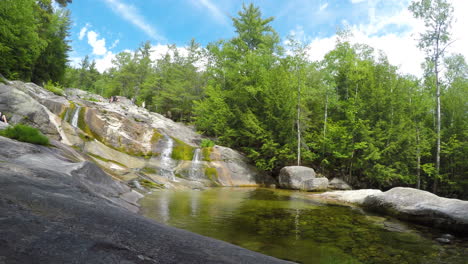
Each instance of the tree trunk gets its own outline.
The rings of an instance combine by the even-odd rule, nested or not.
[[[326,131],[327,127],[328,109],[328,88],[326,91],[325,105],[324,118],[323,135],[323,159],[325,154],[325,149]]]
[[[433,188],[433,192],[436,193],[437,189],[438,179],[440,171],[440,162],[441,140],[441,112],[440,91],[440,87],[438,79],[437,64],[437,62],[435,66],[436,68],[436,114],[437,118],[436,123],[437,121],[436,128],[437,139],[436,146],[436,169],[434,183]]]
[[[301,93],[300,88],[299,75],[298,78],[298,88],[297,107],[297,135],[298,139],[297,146],[297,165],[300,166],[301,156],[301,152],[300,148],[301,144],[301,140],[300,121],[300,91]]]
[[[420,140],[419,131],[419,127],[416,127],[416,140],[417,148],[416,152],[417,156],[417,184],[416,188],[419,189],[420,189],[420,165],[421,161],[420,150]]]

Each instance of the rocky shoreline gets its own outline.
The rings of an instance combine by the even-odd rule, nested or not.
[[[135,213],[136,206],[134,202],[139,197],[129,187],[113,179],[96,165],[88,161],[79,153],[73,149],[58,142],[54,142],[52,147],[37,146],[0,137],[0,216],[0,263],[232,263],[286,263],[288,262],[254,252],[220,241],[160,224]]]
[[[393,216],[399,219],[430,226],[459,234],[468,235],[468,201],[464,201],[456,199],[443,198],[429,192],[412,188],[404,187],[396,187],[385,192],[378,190],[370,189],[342,191],[335,191],[318,194],[311,194],[310,197],[317,199],[321,199],[328,202],[336,202],[356,204],[367,210]]]

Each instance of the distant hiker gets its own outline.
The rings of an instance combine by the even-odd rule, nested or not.
[[[6,116],[1,113],[3,112],[0,112],[0,121],[5,123],[8,124]]]
[[[111,96],[109,100],[109,103],[116,102],[118,102],[120,100],[116,97],[118,96]]]

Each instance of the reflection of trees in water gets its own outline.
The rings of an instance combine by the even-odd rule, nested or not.
[[[159,196],[157,210],[164,221],[179,227],[245,247],[255,251],[285,259],[307,263],[322,263],[329,260],[334,263],[355,263],[359,261],[365,263],[398,263],[413,259],[415,263],[432,263],[427,261],[439,253],[440,246],[431,240],[420,236],[416,232],[406,233],[393,232],[383,229],[378,216],[370,219],[360,211],[341,206],[319,206],[303,201],[298,193],[290,193],[289,197],[286,192],[264,189],[240,189],[220,188],[203,191],[168,192]],[[462,255],[463,251],[459,247],[454,254]],[[447,263],[465,263],[456,261]]]

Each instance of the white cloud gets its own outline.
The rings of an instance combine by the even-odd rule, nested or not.
[[[360,3],[368,0],[350,0],[353,4]]]
[[[115,54],[113,52],[109,51],[103,57],[96,59],[95,58],[96,65],[96,69],[101,73],[109,69],[113,66],[112,60],[115,58]]]
[[[220,23],[224,24],[228,24],[227,17],[221,10],[218,6],[217,6],[210,0],[192,0],[193,3],[200,5],[207,9],[208,11],[215,20]]]
[[[147,34],[150,37],[156,40],[165,40],[165,38],[159,34],[155,28],[149,25],[149,24],[141,14],[140,16],[138,9],[131,5],[125,3],[120,0],[104,0],[112,9],[112,10],[137,27]]]
[[[79,40],[83,40],[84,36],[85,38],[86,33],[88,30],[90,26],[90,24],[86,23],[86,24],[80,31],[79,36]]]
[[[423,52],[417,48],[417,39],[420,33],[425,31],[423,22],[414,18],[408,9],[406,3],[409,1],[401,1],[397,3],[400,8],[398,12],[385,16],[376,16],[373,7],[378,0],[369,0],[369,8],[369,14],[370,22],[367,24],[349,25],[353,36],[350,40],[353,43],[361,43],[366,44],[376,49],[384,51],[388,58],[390,63],[399,67],[400,72],[412,74],[421,77],[423,72],[421,68],[421,64],[424,60],[425,56]],[[468,17],[464,14],[468,7],[468,1],[464,0],[452,0],[451,2],[454,7],[454,14],[455,20],[452,25],[452,39],[457,40],[446,51],[461,53],[468,58],[468,36],[466,33],[466,26],[468,23]],[[314,60],[319,60],[323,59],[324,55],[335,47],[336,39],[336,35],[325,38],[316,38],[311,41],[309,45],[309,59]],[[397,32],[386,30],[389,26],[406,29],[402,32]],[[351,0],[352,3],[359,3],[367,0]]]
[[[319,8],[319,12],[322,11],[328,7],[328,3],[326,3],[322,4]]]
[[[100,39],[98,39],[98,34],[94,31],[88,31],[87,35],[88,39],[88,44],[92,46],[94,55],[102,55],[106,54],[107,50],[105,44],[105,40],[104,38]]]

